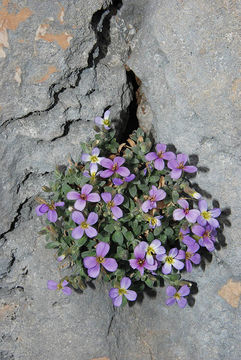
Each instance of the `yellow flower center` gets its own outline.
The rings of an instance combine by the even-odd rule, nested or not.
[[[167,256],[165,261],[169,264],[173,264],[174,262],[174,260],[172,256]]]
[[[57,286],[57,290],[59,290],[63,289],[63,287],[61,283],[60,282]]]
[[[102,264],[105,260],[106,259],[100,256],[96,258],[97,262],[101,264],[101,262]]]
[[[211,213],[208,211],[203,211],[201,214],[204,219],[206,220],[210,220],[211,218]]]
[[[55,210],[55,208],[56,208],[54,203],[52,200],[51,204],[48,204],[49,209],[51,210]]]
[[[110,208],[114,207],[114,205],[115,205],[113,201],[109,201],[107,204],[107,207]]]
[[[112,167],[112,171],[116,171],[118,168],[118,164],[116,162]]]
[[[164,157],[163,156],[163,152],[161,150],[158,154],[157,152],[157,156],[160,158]]]
[[[94,163],[98,162],[98,157],[96,155],[92,155],[94,156],[91,156],[91,162]]]
[[[153,256],[151,255],[155,255],[155,250],[150,246],[148,246],[147,250],[147,254]]]
[[[119,288],[118,293],[120,294],[118,295],[123,295],[127,293],[127,290],[123,288]]]
[[[139,265],[141,266],[145,263],[145,259],[139,259],[138,262]]]
[[[86,229],[89,227],[89,224],[85,223],[87,222],[85,221],[81,223],[81,228]]]
[[[183,162],[180,162],[179,166],[176,168],[180,169],[184,169],[184,165]]]
[[[209,238],[210,237],[210,233],[212,232],[206,230],[203,235],[202,237],[208,237]]]
[[[150,218],[149,220],[152,226],[155,226],[157,223],[157,219],[153,218]]]
[[[104,119],[103,124],[107,126],[111,125],[110,124],[110,120],[108,119]]]
[[[189,260],[192,256],[193,254],[190,252],[186,252],[185,257],[186,260]]]
[[[178,300],[180,300],[181,297],[179,293],[178,292],[174,295],[174,299],[175,298]]]

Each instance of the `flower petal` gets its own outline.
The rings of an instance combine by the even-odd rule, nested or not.
[[[92,257],[85,257],[83,260],[84,266],[87,268],[92,268],[96,266],[97,262],[96,257],[90,256]]]
[[[112,198],[112,196],[110,192],[104,192],[106,193],[102,193],[101,196],[101,197],[104,201],[106,203],[110,202]]]
[[[130,278],[126,277],[123,277],[120,282],[120,287],[126,289],[127,289],[131,286],[131,282]]]
[[[63,280],[62,285],[63,287],[67,285],[68,283],[68,281],[67,280]]]
[[[94,147],[96,148],[93,148],[92,153],[92,155],[98,156],[100,153],[100,149],[98,147]]]
[[[165,164],[163,159],[161,158],[159,158],[155,160],[154,163],[154,167],[158,170],[160,171],[164,169]]]
[[[197,224],[196,224],[192,227],[192,232],[196,235],[198,236],[202,236],[204,234],[205,230],[206,229],[201,226]]]
[[[84,153],[84,155],[83,153],[81,157],[82,161],[86,162],[89,161],[90,161],[90,155],[86,153]]]
[[[113,272],[117,270],[118,266],[118,265],[115,259],[111,258],[105,258],[105,260],[102,264],[105,269],[111,272]]]
[[[119,297],[119,289],[117,288],[111,288],[109,292],[109,296],[113,299],[117,297],[118,295]]]
[[[164,274],[168,274],[171,273],[172,269],[172,265],[168,263],[165,263],[162,267],[162,271]]]
[[[80,211],[81,211],[85,208],[86,204],[86,200],[80,199],[76,200],[76,201],[74,205],[75,209],[76,209]]]
[[[92,191],[93,187],[93,186],[89,184],[85,184],[82,188],[81,190],[81,194],[83,194],[87,195]]]
[[[130,259],[129,261],[131,268],[136,269],[138,264],[138,260],[136,259]]]
[[[169,306],[174,305],[176,301],[177,300],[173,297],[170,298],[166,300],[166,305]]]
[[[171,286],[168,286],[166,289],[166,294],[169,296],[174,296],[175,295],[177,291],[175,287]]]
[[[177,157],[178,164],[179,163],[183,162],[181,163],[185,164],[187,162],[188,158],[189,157],[185,154],[178,154]]]
[[[62,207],[66,204],[63,202],[57,202],[54,204],[56,208],[57,207],[59,206]]]
[[[156,152],[158,153],[162,152],[162,153],[166,151],[166,144],[161,143],[157,143],[155,149],[156,147]]]
[[[145,155],[145,159],[148,161],[152,161],[157,159],[158,157],[156,153],[155,152],[151,152]]]
[[[178,252],[178,249],[177,248],[173,248],[169,251],[169,255],[167,256],[172,256],[173,258],[177,256]]]
[[[91,225],[95,224],[98,220],[98,215],[94,212],[92,212],[88,215],[87,222],[90,226]]]
[[[191,272],[192,270],[192,264],[190,260],[186,260],[185,263],[186,270],[187,272]]]
[[[186,213],[186,219],[189,221],[187,222],[194,223],[195,223],[197,219],[197,218],[200,214],[199,210],[195,209],[191,209],[191,211],[190,209],[187,215]]]
[[[180,199],[177,201],[180,206],[184,209],[189,209],[189,204],[186,200],[181,198],[182,199]]]
[[[99,194],[97,193],[92,193],[88,195],[87,196],[87,200],[91,202],[99,202],[101,200]]]
[[[117,186],[122,185],[124,181],[119,178],[115,178],[113,179],[112,180],[113,184]]]
[[[182,170],[180,169],[173,169],[170,174],[171,178],[175,180],[176,180],[180,178],[182,174]]]
[[[113,175],[115,173],[111,170],[105,170],[100,172],[100,176],[103,178],[107,178]]]
[[[177,299],[177,303],[180,308],[184,308],[186,306],[187,302],[188,301],[184,298],[182,297],[179,299]]]
[[[167,164],[168,168],[173,169],[171,170],[177,169],[179,165],[177,161],[177,160],[174,159],[167,162],[169,163]]]
[[[219,227],[219,223],[218,220],[217,220],[213,218],[212,217],[209,221],[208,219],[208,222],[211,226],[215,228]]]
[[[191,257],[191,261],[195,264],[196,264],[196,265],[200,263],[201,259],[201,258],[200,254],[197,253],[195,254]]]
[[[170,160],[174,160],[176,157],[176,155],[172,152],[165,152],[163,155],[163,159],[170,161]]]
[[[122,295],[120,295],[118,296],[111,301],[113,301],[113,305],[117,307],[121,306],[122,302]]]
[[[197,167],[193,166],[184,166],[184,171],[189,173],[193,173],[197,172]]]
[[[100,165],[104,167],[104,168],[111,169],[112,169],[113,165],[113,161],[107,158],[104,158],[100,163]]]
[[[150,202],[150,200],[146,200],[142,205],[141,207],[143,212],[147,213],[149,211],[150,207],[151,200]]]
[[[125,162],[125,159],[122,157],[115,157],[113,161],[115,163],[113,164],[118,164],[118,168],[119,167]]]
[[[104,242],[101,242],[97,244],[96,249],[96,254],[98,257],[102,257],[104,258],[109,251],[110,250],[110,246],[109,244]]]
[[[104,119],[98,116],[99,117],[94,118],[96,119],[94,120],[97,125],[102,126],[104,121]]]
[[[220,216],[221,212],[220,208],[215,208],[211,210],[210,211],[212,215],[212,217],[214,217],[215,218]]]
[[[71,234],[74,239],[78,239],[82,238],[82,237],[84,233],[84,229],[83,229],[79,226],[77,227],[72,230],[72,234]]]
[[[137,297],[137,293],[135,291],[131,290],[127,290],[127,294],[126,292],[125,297],[130,301],[135,301]]]
[[[73,211],[72,215],[72,219],[75,223],[80,224],[84,221],[85,221],[85,219],[82,213],[78,211]]]
[[[178,291],[178,293],[182,296],[186,296],[190,294],[190,289],[187,285],[183,285]]]
[[[117,206],[123,203],[124,199],[124,196],[120,194],[116,194],[113,200],[115,205],[117,205]]]
[[[207,223],[207,222],[203,217],[202,215],[201,215],[197,217],[197,221],[201,226],[205,226]]]
[[[118,206],[113,206],[115,207],[111,207],[111,210],[115,218],[119,219],[120,218],[123,216],[123,212],[122,211]]]
[[[54,210],[49,210],[47,216],[48,220],[51,222],[55,223],[57,221],[58,217],[57,212]]]
[[[67,199],[70,200],[75,200],[80,199],[80,194],[78,192],[74,191],[71,191],[67,193]]]
[[[119,169],[117,169],[116,173],[117,173],[122,176],[124,177],[128,177],[130,174],[130,172],[128,168],[124,167],[119,167]]]
[[[37,215],[37,216],[41,216],[49,210],[49,207],[45,204],[40,204],[42,205],[38,205],[35,210]]]
[[[207,211],[208,207],[206,200],[202,199],[200,201],[199,199],[198,205],[201,212]]]
[[[161,190],[157,190],[155,195],[156,201],[160,201],[164,199],[166,196],[166,192],[164,190],[160,189]]]
[[[57,287],[58,283],[52,280],[49,280],[47,283],[47,288],[50,290],[57,290]]]
[[[142,244],[146,242],[142,242],[136,246],[134,250],[134,254],[136,258],[141,258],[142,260],[145,256],[145,248],[146,248],[144,244]]]
[[[71,296],[72,290],[72,289],[67,286],[65,286],[62,290],[62,291],[64,294],[69,296],[70,294]]]
[[[110,110],[106,110],[104,114],[104,119],[109,119],[110,114]]]
[[[91,226],[90,226],[84,230],[86,234],[89,238],[93,238],[93,237],[97,236],[98,233],[96,229]]]
[[[100,272],[100,265],[99,262],[97,265],[92,268],[90,268],[88,269],[88,273],[89,277],[93,278],[97,278]]]
[[[180,270],[184,268],[184,263],[178,260],[174,259],[173,266],[178,270]]]
[[[177,221],[181,220],[185,217],[185,213],[183,209],[176,209],[175,211],[174,209],[173,216],[174,220],[178,220]]]

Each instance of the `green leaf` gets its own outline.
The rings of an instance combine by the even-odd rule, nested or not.
[[[120,231],[116,231],[112,236],[112,240],[120,245],[122,245],[124,238],[121,232]]]
[[[173,236],[174,232],[172,228],[168,227],[165,229],[165,236],[166,234],[168,238],[169,236],[169,238]]]
[[[160,179],[160,176],[150,176],[149,181],[149,182],[153,183],[157,183]]]
[[[96,255],[96,251],[94,250],[89,250],[91,251],[86,251],[81,253],[81,257],[83,258],[91,256],[95,256]]]
[[[173,190],[172,193],[172,200],[174,203],[178,203],[177,202],[179,199],[179,193],[177,191]]]
[[[130,195],[134,198],[137,194],[137,189],[136,185],[131,185],[133,186],[129,187],[129,190],[128,188]]]
[[[128,232],[124,233],[124,237],[129,241],[133,241],[134,240],[134,236],[132,232],[130,231],[126,231]]]
[[[55,241],[56,242],[50,242],[45,245],[45,248],[49,249],[58,248],[60,245],[60,243]]]
[[[153,239],[154,241],[154,236],[152,232],[150,232],[147,237],[147,239],[150,243]]]
[[[160,226],[159,226],[155,228],[154,231],[154,236],[158,236],[161,232],[162,231],[162,227]]]
[[[167,235],[163,234],[161,236],[160,234],[160,239],[162,243],[165,243],[167,239]]]
[[[105,226],[104,230],[109,233],[110,233],[110,234],[114,232],[115,230],[114,226],[111,224],[109,224]]]
[[[75,244],[80,248],[81,247],[86,243],[87,239],[87,238],[88,237],[84,236],[80,239],[75,240]]]
[[[116,254],[119,259],[123,260],[127,260],[128,258],[128,251],[124,249],[120,246],[117,247],[117,252]]]
[[[145,283],[149,288],[153,288],[153,286],[154,282],[150,279],[148,277],[145,281]]]

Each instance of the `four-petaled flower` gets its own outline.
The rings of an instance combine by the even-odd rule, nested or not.
[[[100,242],[96,247],[96,256],[86,257],[84,258],[83,263],[84,261],[84,265],[88,270],[88,275],[93,278],[97,278],[100,272],[100,265],[101,265],[107,270],[111,272],[113,272],[117,270],[118,265],[115,259],[111,258],[105,258],[110,249],[110,245],[109,244],[104,242]]]
[[[200,247],[196,242],[189,246],[188,247],[186,251],[182,250],[179,251],[179,260],[182,256],[182,259],[185,259],[185,265],[187,272],[191,272],[192,270],[192,263],[196,264],[196,265],[200,263],[201,259],[201,258],[200,254],[195,253],[199,250]]]
[[[197,219],[197,218],[200,214],[200,211],[196,209],[189,209],[189,204],[186,200],[182,199],[180,199],[179,198],[178,203],[182,208],[183,209],[178,209],[174,210],[173,215],[174,220],[181,220],[185,217],[189,223],[195,223]]]
[[[72,214],[72,218],[75,223],[79,224],[79,226],[73,229],[72,232],[72,237],[75,239],[81,239],[85,232],[85,234],[90,238],[94,238],[97,234],[97,233],[96,229],[91,226],[95,224],[98,220],[98,216],[97,214],[93,212],[89,213],[87,220],[86,221],[82,213],[78,211],[74,211]]]
[[[100,126],[98,127],[104,126],[105,129],[108,130],[110,129],[110,121],[109,117],[110,115],[110,111],[108,110],[104,113],[104,117],[103,118],[99,117],[96,117],[95,120],[96,125]]]
[[[89,172],[88,170],[84,170],[83,175],[84,176],[90,178],[92,179],[90,180],[94,180],[97,175],[99,175],[100,172],[96,172],[98,171],[98,167],[96,163],[91,163],[89,168]]]
[[[146,259],[148,264],[153,265],[154,265],[155,261],[154,256],[158,255],[162,255],[166,253],[165,247],[161,246],[161,241],[157,239],[155,239],[149,244],[146,242],[142,242],[138,245],[141,245],[145,251],[146,253]]]
[[[67,286],[68,282],[67,280],[63,280],[62,282],[58,283],[52,280],[50,280],[47,282],[47,286],[49,290],[62,290],[62,292],[66,295],[71,295],[72,291],[71,288],[70,288]]]
[[[164,161],[163,159],[167,160],[171,160],[175,159],[176,155],[172,152],[166,152],[166,145],[164,144],[157,144],[156,147],[156,152],[151,152],[145,155],[146,160],[149,161],[154,161],[154,167],[158,170],[163,170],[165,165]]]
[[[60,206],[60,207],[64,206],[64,202],[55,202],[57,203],[52,202],[51,204],[42,204],[36,207],[36,212],[37,216],[41,216],[47,212],[47,217],[49,221],[54,223],[57,221],[58,217],[56,210],[56,207]]]
[[[97,166],[97,162],[99,164],[103,158],[104,157],[98,157],[99,153],[100,153],[100,149],[96,147],[92,149],[91,155],[86,153],[82,154],[82,158],[81,156],[82,161],[86,162],[90,162],[92,164],[96,164]]]
[[[130,301],[135,301],[137,297],[137,293],[136,292],[132,290],[128,290],[131,285],[131,280],[127,277],[123,277],[120,282],[120,287],[116,288],[111,288],[109,292],[109,295],[111,298],[114,306],[119,307],[122,303],[122,299],[123,295]]]
[[[186,161],[187,163],[188,157],[186,154],[178,154],[176,159],[168,161],[168,167],[172,170],[170,176],[175,180],[180,178],[182,174],[183,171],[190,173],[193,173],[197,171],[197,168],[194,166],[185,166]]]
[[[201,214],[198,216],[197,221],[201,226],[205,226],[207,223],[213,227],[215,228],[219,227],[219,223],[218,220],[214,219],[217,217],[221,214],[221,210],[219,208],[211,209],[213,210],[208,210],[207,202],[203,199],[198,203]]]
[[[203,247],[206,247],[208,251],[212,252],[215,248],[214,245],[215,240],[216,242],[215,234],[216,236],[216,231],[212,226],[208,225],[205,227],[203,227],[197,224],[195,224],[192,228],[192,232],[199,237],[199,245]]]
[[[119,178],[113,178],[112,180],[113,184],[117,186],[121,185],[125,182],[130,182],[134,180],[136,176],[134,174],[130,174],[130,175],[124,178],[123,180]]]
[[[168,256],[167,254],[157,255],[156,257],[158,261],[162,261],[166,263],[162,266],[162,272],[165,274],[170,274],[172,270],[172,266],[178,270],[182,270],[184,267],[184,263],[178,260],[183,258],[181,257],[183,256],[179,255],[179,252],[177,248],[172,248],[169,252]]]
[[[145,242],[142,242],[135,247],[134,251],[135,259],[130,259],[129,261],[130,265],[133,269],[137,269],[140,273],[142,277],[143,276],[145,268],[152,271],[157,269],[157,261],[155,261],[153,265],[150,265],[145,258],[146,250],[145,252],[146,247]]]
[[[159,220],[163,218],[163,216],[154,216],[156,217],[145,215],[145,219],[149,222],[149,227],[153,229],[155,229],[157,227],[161,226],[161,220]]]
[[[143,211],[145,213],[152,209],[157,207],[157,203],[155,202],[163,200],[166,196],[166,192],[165,191],[161,189],[157,189],[156,186],[153,185],[151,190],[149,192],[149,199],[144,202],[141,207]]]
[[[108,169],[100,172],[100,176],[103,178],[107,178],[111,176],[115,173],[116,173],[124,177],[128,177],[130,174],[130,172],[128,168],[121,166],[125,161],[125,159],[121,157],[115,157],[113,161],[111,159],[105,158],[101,161],[101,166]]]
[[[177,301],[177,303],[180,308],[184,308],[186,306],[187,302],[187,300],[183,297],[189,295],[190,291],[189,287],[186,285],[184,285],[177,291],[175,287],[171,286],[168,286],[166,290],[166,293],[169,297],[171,297],[166,300],[166,305],[170,306],[171,305],[175,304]]]
[[[119,194],[116,194],[114,198],[112,200],[112,196],[111,193],[107,192],[103,193],[102,192],[101,196],[104,201],[107,205],[107,207],[112,211],[112,215],[113,213],[115,219],[121,218],[123,215],[123,213],[122,210],[117,206],[123,203],[124,199],[123,195]]]
[[[100,201],[100,197],[99,194],[95,193],[91,193],[93,186],[88,184],[86,184],[82,187],[81,192],[82,193],[79,193],[75,191],[71,191],[67,193],[67,199],[70,200],[76,200],[74,206],[77,210],[81,211],[85,208],[86,204],[87,201],[92,202],[96,202]]]

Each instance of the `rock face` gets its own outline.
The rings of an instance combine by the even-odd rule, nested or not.
[[[0,81],[1,159],[1,182],[0,303],[1,334],[0,347],[0,359],[8,360],[33,359],[39,360],[62,359],[160,360],[223,360],[239,360],[241,356],[240,339],[240,301],[241,289],[239,238],[238,234],[240,213],[240,137],[241,133],[240,112],[240,24],[241,6],[236,0],[168,1],[149,0],[97,1],[30,1],[2,0],[0,7],[0,65],[2,77]],[[195,179],[209,198],[210,205],[217,198],[223,211],[219,248],[214,254],[210,263],[206,261],[205,271],[198,268],[187,279],[198,282],[199,292],[194,294],[195,306],[183,309],[165,307],[165,289],[158,290],[155,296],[145,294],[142,302],[123,309],[114,310],[107,296],[108,289],[98,280],[95,290],[89,288],[82,294],[75,293],[69,298],[46,290],[47,279],[59,279],[62,270],[56,266],[51,251],[44,250],[44,240],[36,235],[42,222],[34,216],[35,197],[42,185],[46,185],[56,164],[66,163],[69,152],[77,160],[79,155],[79,143],[92,135],[91,129],[94,117],[109,107],[117,128],[123,130],[129,118],[129,111],[133,96],[132,85],[127,78],[124,63],[138,76],[137,115],[141,126],[147,131],[151,130],[155,140],[175,145],[178,151],[193,154],[191,161],[199,160],[200,171]]]

